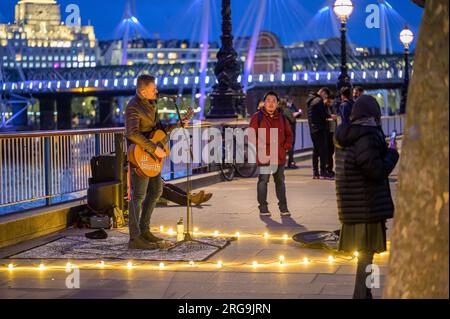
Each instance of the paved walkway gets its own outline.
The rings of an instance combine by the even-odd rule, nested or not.
[[[159,270],[155,262],[147,264],[148,269],[80,269],[80,289],[66,289],[66,270],[20,270],[8,271],[3,267],[11,261],[0,260],[0,298],[351,298],[353,288],[356,259],[338,255],[333,263],[327,260],[331,252],[302,248],[291,240],[256,237],[245,237],[245,234],[262,234],[267,231],[271,236],[291,235],[306,230],[335,230],[339,228],[336,203],[334,182],[312,180],[310,161],[300,163],[300,169],[287,171],[286,183],[288,203],[293,217],[281,219],[277,208],[273,182],[269,188],[269,200],[273,217],[263,220],[259,218],[256,200],[256,179],[243,179],[220,183],[207,189],[215,194],[209,203],[201,208],[194,208],[195,225],[201,231],[212,232],[216,230],[229,233],[240,232],[243,236],[229,246],[212,257],[208,262],[190,267],[185,264],[168,264],[165,269]],[[176,227],[176,221],[185,215],[185,208],[172,205],[157,208],[152,219],[152,226]],[[375,263],[381,267],[381,288],[372,290],[375,298],[380,298],[387,270],[388,254],[376,255]],[[36,266],[36,261],[20,261],[21,266],[25,264]],[[278,262],[280,254],[284,256],[286,264],[282,266]],[[219,261],[223,262],[222,269],[215,264]],[[49,265],[62,262],[44,261]],[[310,262],[306,264],[302,262],[305,256]],[[256,268],[252,266],[253,261],[259,262]],[[390,185],[395,195],[395,183]],[[395,181],[395,174],[390,178]]]

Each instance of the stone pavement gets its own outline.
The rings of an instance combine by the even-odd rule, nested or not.
[[[302,248],[291,240],[243,236],[205,262],[191,267],[185,264],[167,264],[165,269],[158,269],[158,262],[150,262],[134,269],[128,269],[122,265],[101,269],[80,269],[80,289],[67,289],[66,284],[67,273],[64,268],[39,271],[35,269],[26,270],[20,269],[9,271],[4,268],[11,260],[0,260],[0,298],[213,298],[351,298],[353,290],[356,259],[348,256],[336,256],[336,261],[328,262],[329,251]],[[339,230],[334,182],[312,180],[310,161],[299,162],[300,170],[286,170],[286,182],[288,203],[293,217],[281,219],[277,208],[275,193],[272,180],[269,189],[269,200],[273,218],[259,219],[256,197],[256,179],[237,179],[231,182],[224,182],[208,187],[208,191],[214,193],[213,198],[204,207],[194,209],[194,224],[200,231],[211,232],[217,230],[221,232],[247,234],[262,234],[267,231],[271,236],[292,235],[305,230]],[[185,216],[186,208],[174,205],[157,208],[152,219],[152,226],[176,227],[178,219]],[[376,255],[375,263],[380,267],[380,289],[373,289],[374,298],[380,298],[387,271],[388,254]],[[39,261],[14,261],[19,266],[28,265],[36,267]],[[66,265],[61,261],[43,261],[47,265]],[[393,173],[391,187],[395,195],[396,172]],[[278,261],[282,254],[287,264],[281,266]],[[304,257],[308,257],[311,262],[307,264],[302,263]],[[223,262],[223,268],[216,267],[218,260]],[[251,265],[253,261],[259,262],[256,268]]]

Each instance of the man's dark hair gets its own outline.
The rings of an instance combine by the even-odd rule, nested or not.
[[[150,75],[142,74],[143,75],[139,75],[137,79],[137,88],[141,88],[140,87],[149,85],[151,83],[155,83],[155,77]]]
[[[355,86],[354,89],[355,90],[362,94],[364,93],[364,89],[360,86]]]
[[[327,95],[328,98],[331,94],[331,93],[330,89],[326,87],[321,87],[323,88],[320,88],[319,92],[322,91]]]
[[[328,99],[333,100],[336,98],[334,94],[330,94],[329,96],[328,94]]]
[[[342,87],[340,91],[341,96],[343,96],[348,99],[350,99],[351,95],[351,89],[348,87]]]
[[[270,91],[266,93],[263,98],[263,101],[267,101],[266,100],[268,96],[272,96],[276,97],[278,103],[279,101],[280,103],[280,99],[277,93],[273,91]]]

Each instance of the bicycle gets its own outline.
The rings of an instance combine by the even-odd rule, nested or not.
[[[246,178],[250,178],[255,176],[257,170],[256,157],[256,151],[254,145],[246,140],[245,139],[244,144],[239,150],[243,149],[243,162],[239,164],[236,160],[236,147],[237,145],[235,136],[233,136],[233,143],[223,143],[222,152],[222,160],[220,166],[221,173],[224,179],[231,182],[237,173],[241,177]],[[232,159],[226,157],[231,154],[233,155]],[[223,137],[223,141],[225,140]]]

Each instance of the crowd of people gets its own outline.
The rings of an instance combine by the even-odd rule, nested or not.
[[[310,95],[307,102],[309,128],[314,147],[313,154],[313,177],[321,179],[335,179],[338,213],[341,226],[338,250],[349,252],[359,251],[354,298],[371,298],[370,288],[366,284],[366,269],[372,263],[373,255],[386,250],[386,220],[393,217],[394,209],[388,177],[397,164],[399,156],[395,143],[387,145],[381,125],[381,109],[376,99],[368,95],[360,88],[356,86],[353,90],[344,85],[339,90],[339,96],[333,96],[328,88],[322,88],[316,93]],[[295,141],[296,120],[302,114],[293,104],[291,99],[280,99],[276,92],[270,91],[265,94],[257,112],[251,118],[249,126],[257,132],[254,142],[257,150],[257,163],[259,167],[259,173],[256,190],[260,216],[271,216],[267,199],[268,185],[271,174],[274,179],[279,210],[282,217],[290,216],[286,195],[285,176],[285,168],[296,168],[293,153]],[[136,166],[131,165],[130,179],[131,195],[129,215],[130,239],[128,249],[152,249],[173,247],[173,243],[156,236],[150,231],[150,219],[159,198],[163,196],[182,205],[187,205],[188,195],[184,190],[164,182],[160,175],[153,177],[142,176]],[[167,155],[162,147],[149,139],[149,133],[158,126],[156,101],[158,93],[155,78],[147,75],[138,76],[136,95],[129,103],[126,110],[126,135],[128,143],[136,144],[151,155],[162,159]],[[201,204],[210,199],[212,195],[201,192],[190,195],[193,204]],[[182,118],[183,126],[189,122],[189,118]],[[276,136],[272,139],[272,132],[277,132]],[[265,146],[261,152],[259,145]]]
[[[339,89],[339,97],[333,96],[328,88],[324,87],[309,96],[307,102],[309,128],[313,144],[313,179],[335,179],[338,214],[341,225],[338,249],[348,253],[356,251],[360,254],[358,261],[354,293],[353,297],[359,299],[372,299],[371,289],[366,282],[368,268],[372,263],[374,254],[386,251],[386,220],[393,217],[394,207],[388,178],[398,162],[399,154],[395,143],[387,145],[381,125],[381,109],[375,98],[365,94],[363,88],[355,87],[352,92],[350,87],[344,86]],[[296,116],[296,111],[289,108],[289,104],[281,100],[275,91],[266,92],[257,112],[251,118],[250,127],[258,131],[257,135],[261,135],[261,128],[266,129],[266,134],[256,137],[257,156],[259,171],[257,186],[257,199],[259,206],[260,216],[271,216],[267,200],[267,185],[272,174],[281,216],[290,216],[286,195],[285,177],[286,151],[289,155],[288,167],[292,167]],[[269,134],[272,128],[278,131],[277,147],[269,148],[277,151],[276,163],[267,156],[267,145],[272,143],[273,139]],[[262,150],[257,145],[262,143],[266,144]],[[336,166],[336,173],[332,170]]]

